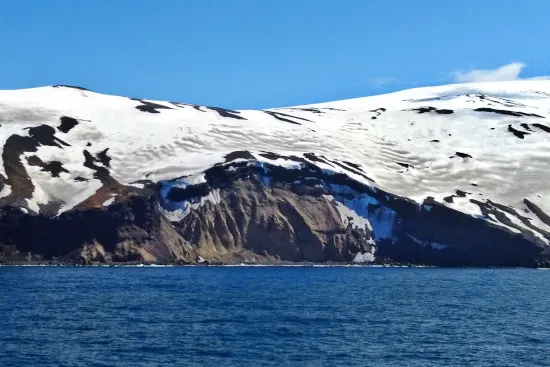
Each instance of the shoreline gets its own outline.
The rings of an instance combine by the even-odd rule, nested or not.
[[[257,267],[280,268],[288,267],[291,268],[334,268],[420,268],[443,269],[522,269],[545,270],[550,270],[550,268],[538,267],[502,267],[448,266],[425,265],[381,264],[250,264],[246,263],[234,264],[140,264],[89,264],[85,265],[77,264],[23,264],[0,264],[0,267],[63,267],[86,268],[207,268],[211,267],[220,268],[224,267],[237,268],[250,268]]]

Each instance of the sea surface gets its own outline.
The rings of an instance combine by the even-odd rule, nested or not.
[[[112,268],[54,267],[0,267],[0,366],[354,366],[550,366],[550,271],[529,269],[453,269],[419,268],[317,267],[175,267],[171,268],[129,267]]]

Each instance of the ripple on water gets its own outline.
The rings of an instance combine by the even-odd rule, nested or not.
[[[0,267],[0,277],[2,326],[0,330],[0,366],[40,365],[91,366],[226,366],[349,366],[382,365],[430,366],[453,365],[499,366],[545,365],[550,344],[550,292],[545,291],[550,281],[550,273],[524,269],[433,269],[331,267],[125,268],[64,268]]]

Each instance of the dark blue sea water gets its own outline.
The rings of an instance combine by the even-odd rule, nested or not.
[[[530,366],[550,364],[550,271],[519,269],[510,270],[387,268],[235,267],[169,268],[106,268],[0,267],[0,366],[355,366]]]

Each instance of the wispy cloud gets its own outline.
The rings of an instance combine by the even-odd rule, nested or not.
[[[523,79],[536,80],[546,80],[550,79],[550,76],[542,76],[530,78],[521,78],[520,74],[526,66],[524,63],[518,62],[514,62],[495,69],[481,69],[466,71],[455,71],[451,73],[454,80],[459,83],[478,82],[507,81],[511,81]]]
[[[528,80],[550,80],[550,76],[540,76],[536,77],[528,78]]]
[[[484,69],[472,70],[467,72],[457,71],[453,72],[456,82],[462,83],[469,82],[479,82],[502,81],[510,81],[519,79],[519,75],[525,66],[525,64],[519,62],[515,62],[500,67],[496,69]]]
[[[380,87],[393,84],[400,84],[400,81],[395,78],[391,77],[381,77],[372,79],[371,80],[375,87]]]

